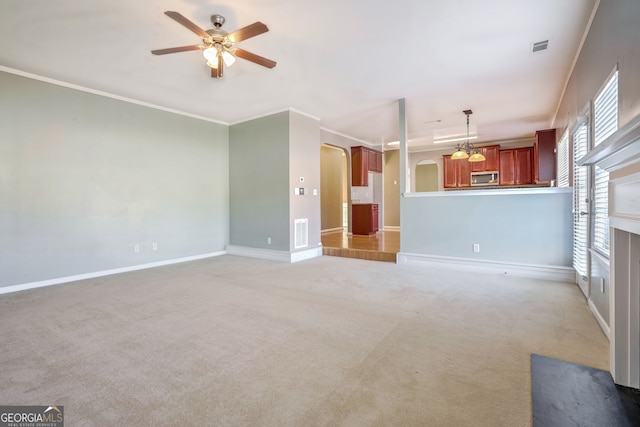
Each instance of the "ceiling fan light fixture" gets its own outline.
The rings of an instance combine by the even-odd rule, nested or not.
[[[231,51],[225,49],[221,51],[221,53],[222,57],[226,66],[230,66],[236,61],[236,57],[235,56]]]
[[[207,59],[208,63],[215,64],[216,64],[213,68],[217,68],[217,60],[218,50],[214,47],[210,47],[208,48],[203,50],[203,56]]]
[[[214,15],[210,18],[215,28],[207,30],[202,29],[196,24],[176,11],[165,11],[164,14],[200,37],[202,44],[198,44],[162,49],[151,50],[152,55],[162,55],[190,51],[201,50],[207,64],[211,69],[211,78],[219,78],[223,76],[223,67],[232,65],[239,58],[246,60],[267,68],[272,68],[276,67],[276,62],[269,59],[239,48],[234,48],[234,44],[254,37],[269,31],[267,26],[259,21],[229,33],[221,29],[225,19],[220,15]]]

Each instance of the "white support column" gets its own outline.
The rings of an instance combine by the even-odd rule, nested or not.
[[[407,128],[406,105],[406,100],[403,98],[398,100],[399,112],[399,136],[400,158],[400,185],[401,193],[406,193],[410,192],[410,182],[408,168],[408,159],[407,138],[408,132]]]

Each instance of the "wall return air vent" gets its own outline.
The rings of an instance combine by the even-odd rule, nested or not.
[[[305,219],[295,219],[294,222],[295,226],[294,233],[295,244],[295,248],[300,248],[308,246],[308,219],[304,218]]]

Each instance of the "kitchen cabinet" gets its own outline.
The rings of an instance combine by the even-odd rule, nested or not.
[[[379,219],[378,221],[379,209],[378,204],[352,204],[352,233],[358,235],[371,235],[377,233],[379,226]]]
[[[444,188],[453,188],[470,187],[470,182],[471,164],[467,159],[453,160],[451,159],[451,155],[443,155],[443,168],[444,180],[443,184]]]
[[[499,155],[499,180],[501,186],[510,185],[527,185],[533,183],[532,170],[532,164],[533,150],[531,146],[525,148],[521,148],[505,150],[500,150]]]
[[[368,173],[371,172],[381,173],[383,168],[383,153],[363,146],[357,146],[355,147],[351,147],[352,161],[352,186],[368,186]]]
[[[374,150],[368,150],[368,165],[369,171],[381,173],[382,171],[382,153]]]
[[[533,150],[533,183],[538,184],[549,184],[551,180],[556,180],[556,129],[537,130]]]
[[[490,172],[499,171],[499,157],[500,145],[493,145],[479,148],[478,150],[487,160],[480,162],[471,162],[471,171],[474,172],[488,171]]]

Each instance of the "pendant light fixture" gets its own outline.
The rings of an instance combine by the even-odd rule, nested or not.
[[[462,111],[466,115],[467,127],[467,141],[463,144],[458,144],[456,147],[456,151],[452,154],[451,159],[454,160],[468,159],[469,162],[480,162],[486,160],[485,156],[480,153],[479,150],[474,147],[474,145],[469,142],[469,116],[474,113],[470,109]]]

